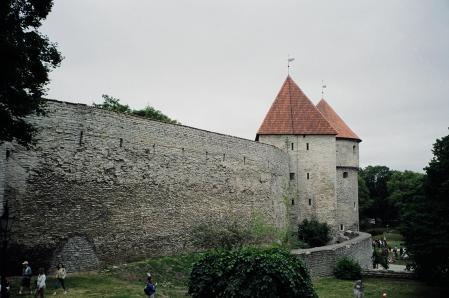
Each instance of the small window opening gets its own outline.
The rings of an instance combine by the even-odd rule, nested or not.
[[[340,224],[340,230],[343,231],[344,229],[344,225],[342,224]]]
[[[343,178],[347,178],[348,176],[348,172],[343,172]]]
[[[225,154],[223,154],[223,161],[225,161]]]
[[[290,173],[290,180],[294,180],[295,178],[295,173]]]
[[[120,138],[120,147],[124,146],[123,145],[123,138]]]
[[[294,205],[294,199],[291,200],[291,205]]]
[[[291,143],[291,150],[294,150],[294,143]]]
[[[6,151],[6,160],[8,160],[10,156],[10,151],[8,148]]]
[[[356,209],[356,202],[353,202],[353,205],[355,211]]]
[[[246,164],[246,157],[243,158],[244,164]]]
[[[353,144],[353,152],[355,152],[356,148],[355,144],[354,146]]]
[[[83,131],[80,131],[79,141],[79,145],[81,146],[83,141]]]
[[[306,150],[309,150],[309,143],[306,143]]]
[[[311,206],[312,200],[310,199],[308,199],[308,205]]]
[[[310,178],[310,174],[308,172],[307,174],[307,180],[311,179]]]

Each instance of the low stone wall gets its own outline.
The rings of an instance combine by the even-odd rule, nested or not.
[[[372,258],[372,242],[371,235],[367,233],[358,232],[358,236],[342,243],[307,249],[300,249],[292,250],[291,253],[304,261],[309,269],[312,277],[316,277],[329,276],[333,275],[333,271],[337,262],[342,258],[347,257],[357,261],[363,269],[369,269],[372,265],[371,256]]]

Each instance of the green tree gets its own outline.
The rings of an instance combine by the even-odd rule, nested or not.
[[[311,247],[325,246],[331,239],[330,234],[330,226],[326,223],[320,223],[317,219],[313,218],[311,220],[305,219],[302,223],[298,225],[298,239],[303,242],[307,243]]]
[[[51,10],[54,1],[48,0],[1,0],[0,5],[0,133],[0,143],[15,140],[19,143],[28,147],[32,142],[35,131],[32,125],[25,120],[26,116],[35,113],[40,114],[44,113],[42,96],[45,95],[45,87],[49,81],[48,72],[59,65],[62,58],[55,45],[49,41],[47,37],[41,34],[38,29]]]
[[[359,216],[361,220],[361,225],[364,219],[373,218],[374,214],[372,213],[374,201],[371,197],[367,186],[365,181],[361,175],[359,175],[358,178],[358,188],[359,210]]]
[[[128,105],[124,105],[120,104],[120,99],[104,94],[102,95],[103,103],[99,104],[93,104],[93,106],[104,109],[116,112],[135,115],[149,119],[161,122],[175,124],[179,124],[179,122],[170,118],[164,114],[160,111],[148,105],[143,109],[139,110],[135,110],[131,109]]]
[[[401,210],[402,216],[402,224],[401,231],[404,236],[406,246],[411,257],[415,263],[416,270],[422,277],[431,281],[435,281],[441,279],[449,280],[449,165],[449,135],[436,140],[432,151],[434,155],[428,166],[425,169],[427,175],[424,182],[424,195],[417,195],[405,202]]]
[[[387,184],[388,191],[389,195],[388,197],[389,205],[394,206],[394,210],[398,212],[402,209],[403,205],[407,203],[408,200],[413,200],[417,196],[423,196],[424,192],[424,183],[425,175],[421,173],[414,172],[405,170],[404,172],[398,171],[394,171]],[[399,218],[399,213],[394,215]]]
[[[393,172],[387,166],[369,166],[359,171],[359,174],[365,182],[369,192],[369,198],[373,201],[366,205],[365,213],[371,217],[381,219],[382,223],[385,224],[398,219],[397,216],[398,212],[395,210],[395,206],[390,204],[388,200],[389,193],[388,192],[387,184]]]
[[[93,104],[94,107],[100,108],[116,112],[131,114],[132,112],[128,105],[124,105],[120,104],[120,100],[117,98],[104,94],[102,95],[103,103],[99,104]]]

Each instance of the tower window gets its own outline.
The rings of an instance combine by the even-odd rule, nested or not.
[[[344,225],[342,224],[340,224],[340,230],[343,231],[344,229]]]
[[[291,202],[292,205],[294,205],[294,199],[292,199]]]
[[[348,172],[343,172],[343,178],[347,178],[348,176]]]
[[[306,150],[309,150],[309,143],[306,143]]]
[[[355,152],[356,147],[357,146],[353,145],[353,152]]]
[[[310,178],[310,174],[308,172],[307,174],[307,180],[311,179]]]
[[[290,180],[294,180],[295,178],[295,173],[290,173]]]
[[[294,150],[294,143],[291,143],[291,150]]]
[[[311,206],[311,204],[312,200],[310,199],[308,199],[308,205]]]
[[[122,147],[123,145],[123,138],[120,138],[119,142],[119,146]]]
[[[356,202],[353,202],[354,210],[356,210]]]

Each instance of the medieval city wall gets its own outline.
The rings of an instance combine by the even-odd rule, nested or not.
[[[372,265],[372,239],[370,234],[361,232],[357,232],[359,236],[341,243],[308,249],[300,249],[292,250],[292,254],[304,260],[310,272],[313,277],[332,276],[336,263],[343,258],[346,257],[357,261],[363,269],[369,269]]]
[[[181,253],[194,249],[192,242],[192,229],[201,224],[212,224],[221,218],[233,218],[246,225],[254,215],[262,215],[267,222],[281,228],[286,225],[285,191],[288,185],[289,161],[288,154],[273,146],[184,126],[166,124],[77,104],[48,101],[46,117],[33,117],[28,120],[39,128],[36,147],[30,151],[8,144],[9,158],[2,153],[3,175],[0,170],[0,181],[5,176],[5,195],[15,215],[12,246],[40,253],[40,257],[65,262],[69,270],[94,269],[102,265],[157,255]]]

